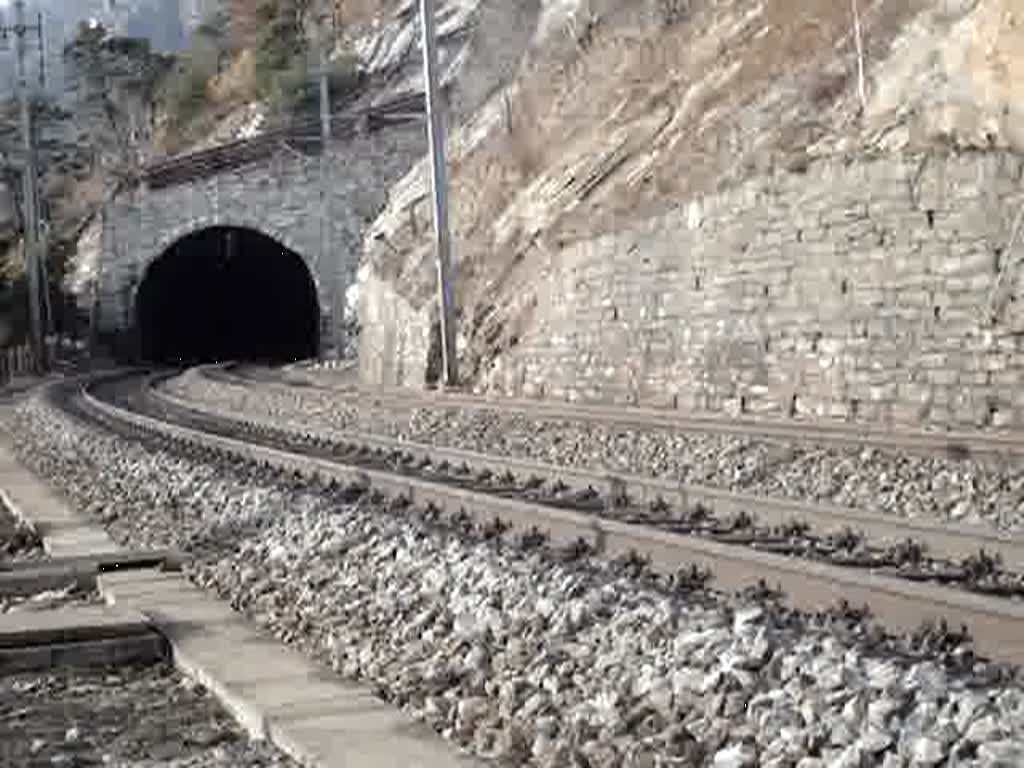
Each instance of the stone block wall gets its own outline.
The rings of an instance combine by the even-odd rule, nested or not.
[[[482,386],[506,395],[659,406],[712,413],[812,417],[889,425],[956,427],[1024,427],[1024,241],[1009,249],[1012,227],[1024,204],[1024,158],[1005,154],[885,157],[850,163],[838,159],[819,162],[803,174],[781,174],[683,206],[664,216],[612,235],[566,247],[539,280],[538,320],[519,345],[495,363]]]
[[[395,291],[389,276],[376,274],[367,270],[360,278],[360,318],[361,330],[359,350],[359,381],[373,385],[421,387],[425,384],[432,320],[436,315],[429,306],[414,305]]]

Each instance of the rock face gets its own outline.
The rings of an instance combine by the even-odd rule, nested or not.
[[[482,387],[544,394],[606,400],[676,401],[712,410],[741,406],[787,413],[795,401],[797,412],[881,420],[885,411],[925,410],[923,420],[946,424],[984,422],[985,397],[995,397],[993,421],[1015,420],[999,385],[948,407],[947,376],[986,386],[958,345],[964,327],[941,328],[942,322],[970,323],[952,301],[930,300],[929,277],[956,269],[954,255],[918,255],[933,236],[957,254],[984,241],[983,250],[1005,249],[1011,233],[1005,219],[1014,202],[1012,169],[950,203],[953,187],[936,168],[969,167],[984,175],[987,161],[939,159],[923,171],[925,187],[939,186],[944,204],[919,204],[917,162],[875,157],[896,150],[927,154],[952,146],[1017,151],[1020,95],[1014,87],[1024,32],[1010,1],[886,3],[859,1],[865,72],[865,105],[859,98],[856,45],[849,4],[783,3],[622,3],[593,1],[537,25],[544,44],[529,49],[509,85],[459,126],[452,137],[452,199],[465,376]],[[369,238],[361,281],[365,343],[362,375],[367,383],[422,384],[433,321],[434,271],[426,235],[409,222],[430,220],[421,173],[400,184]],[[876,332],[855,327],[863,318],[927,357],[944,373],[869,383],[853,347]],[[877,296],[885,269],[906,275],[910,307]],[[999,214],[989,223],[979,214],[943,230],[943,213],[964,206],[979,211],[992,205],[997,187]],[[985,304],[995,280],[963,268],[971,305]],[[833,321],[848,325],[832,352],[818,358],[813,339],[834,337]],[[780,270],[767,289],[743,276],[762,268]],[[890,186],[857,176],[881,170],[899,181]],[[741,357],[736,381],[721,381],[730,359]],[[865,316],[852,306],[854,286],[861,286]],[[808,188],[788,198],[778,187]],[[843,172],[841,163],[860,158],[860,166]],[[811,230],[823,233],[819,241],[800,239]]]
[[[518,0],[502,2],[495,0],[446,0],[437,4],[436,26],[441,77],[448,106],[447,118],[453,126],[471,118],[495,89],[511,81],[534,33],[543,4],[542,0]],[[403,95],[423,93],[421,33],[417,0],[402,0],[394,9],[381,11],[371,23],[354,26],[341,44],[354,51],[365,73],[382,85],[374,94],[373,101],[384,101]]]
[[[461,0],[440,5],[438,16],[439,47],[448,109],[450,152],[453,159],[468,154],[507,118],[509,105],[503,96],[529,49],[544,43],[547,36],[575,5],[523,0],[501,3],[490,0]],[[409,252],[408,230],[422,235],[430,229],[428,160],[424,158],[390,190],[389,205],[376,220],[364,243],[365,263],[360,273],[360,323],[363,328],[373,325],[387,340],[372,335],[368,340],[372,348],[382,343],[394,350],[392,355],[360,354],[367,380],[387,380],[389,367],[397,365],[410,380],[421,384],[424,371],[417,361],[408,369],[405,350],[429,350],[432,319],[430,312],[418,312],[431,293],[428,282],[419,285],[411,294],[394,296],[395,301],[378,300],[377,296],[391,294],[391,282],[405,283],[411,275],[419,275],[432,264],[430,249],[422,243]],[[375,24],[365,36],[354,39],[353,45],[367,71],[386,80],[386,93],[422,93],[422,73],[418,20],[412,12],[415,3],[405,1],[387,24]]]
[[[73,268],[65,275],[64,290],[74,297],[79,310],[84,312],[89,310],[96,297],[93,292],[92,287],[97,286],[102,262],[102,218],[96,215],[82,230],[76,245],[76,251],[72,261]]]
[[[977,2],[947,2],[921,15],[894,44],[892,54],[878,69],[868,110],[869,125],[878,132],[876,144],[887,149],[915,148],[932,141],[972,149],[1007,149],[1024,153],[1024,103],[1013,85],[1024,76],[1024,12],[1015,0],[981,0]]]

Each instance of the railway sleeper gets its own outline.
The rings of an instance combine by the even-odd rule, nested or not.
[[[684,493],[674,507],[659,494],[649,503],[650,516],[641,508],[633,507],[624,480],[609,475],[601,492],[591,485],[576,491],[559,476],[550,479],[536,473],[521,482],[507,469],[493,488],[487,486],[494,473],[488,466],[475,471],[465,459],[455,466],[446,458],[435,459],[423,454],[413,470],[409,465],[411,450],[376,446],[354,441],[326,441],[318,455],[337,456],[335,446],[341,446],[347,461],[367,470],[396,472],[395,462],[402,462],[402,475],[460,487],[504,498],[517,498],[557,508],[622,519],[618,513],[633,511],[628,516],[631,523],[651,526],[681,534],[705,536],[721,543],[736,545],[858,569],[884,569],[889,574],[912,581],[928,581],[957,585],[970,591],[1005,597],[1024,597],[1024,574],[1005,570],[983,550],[960,560],[923,557],[927,547],[916,541],[903,542],[902,549],[866,543],[863,534],[847,528],[837,533],[814,534],[806,523],[794,520],[780,527],[801,533],[789,536],[789,543],[779,540],[780,529],[758,524],[757,517],[744,509],[717,514],[702,500],[691,504]],[[310,433],[296,433],[268,426],[266,432],[281,435],[281,441],[292,447],[293,443],[312,444]],[[216,416],[208,418],[216,433],[236,433],[240,422]],[[227,452],[199,445],[200,457],[226,459]],[[189,411],[185,420],[193,424],[205,420],[201,411]],[[979,574],[975,562],[993,562],[997,565]],[[286,481],[292,486],[306,481],[295,471]]]

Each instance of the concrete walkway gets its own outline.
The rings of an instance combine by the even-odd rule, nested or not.
[[[443,768],[478,764],[460,755],[431,730],[373,696],[370,690],[344,681],[299,653],[264,635],[226,605],[191,585],[181,574],[147,570],[101,574],[98,584],[108,604],[142,616],[171,644],[175,665],[210,688],[254,738],[268,738],[304,765],[337,768]],[[120,550],[100,526],[79,518],[62,499],[15,460],[6,433],[0,438],[0,484],[5,502],[19,515],[39,526],[47,551],[57,557],[77,557]]]

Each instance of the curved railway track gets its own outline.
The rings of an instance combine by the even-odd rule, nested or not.
[[[239,457],[326,482],[342,483],[352,495],[383,493],[398,508],[414,505],[452,516],[454,523],[501,535],[509,531],[547,541],[574,554],[645,559],[659,572],[723,590],[778,588],[794,608],[806,611],[830,609],[838,604],[865,605],[889,630],[910,632],[927,622],[967,627],[979,654],[998,661],[1024,664],[1024,583],[1018,570],[1024,562],[1024,542],[1012,538],[872,516],[850,510],[837,510],[673,485],[647,478],[613,477],[360,435],[333,441],[204,412],[152,392],[152,384],[171,374],[119,374],[50,388],[59,406],[124,435],[156,440],[209,457]],[[978,556],[980,546],[1002,555],[1003,567],[996,558]]]
[[[560,421],[570,420],[626,429],[695,432],[727,436],[754,437],[794,444],[810,444],[826,446],[867,446],[919,455],[963,459],[1020,460],[1024,455],[1024,436],[1006,432],[915,430],[900,428],[886,429],[844,422],[820,423],[778,418],[726,417],[696,415],[669,408],[588,405],[566,402],[509,398],[498,399],[452,391],[417,392],[406,389],[384,388],[370,392],[355,385],[340,387],[321,384],[311,375],[292,370],[279,372],[258,367],[229,363],[197,367],[198,375],[211,380],[242,385],[256,385],[285,390],[297,387],[328,392],[342,401],[361,401],[382,408],[489,410],[496,409],[537,419]]]
[[[845,533],[859,530],[869,542],[905,542],[910,539],[934,557],[949,559],[968,559],[983,550],[1015,569],[1024,570],[1024,537],[998,532],[990,527],[900,518],[889,514],[826,504],[806,503],[790,499],[753,495],[652,477],[611,473],[536,462],[502,455],[498,456],[356,432],[333,432],[319,435],[280,428],[267,419],[241,419],[234,414],[192,403],[156,389],[149,398],[183,414],[220,422],[225,429],[241,430],[256,437],[270,436],[275,444],[328,457],[346,456],[352,445],[377,466],[388,467],[394,456],[405,456],[400,464],[417,466],[428,460],[434,465],[434,473],[450,474],[455,481],[471,485],[482,472],[493,478],[509,473],[536,486],[533,490],[553,505],[606,514],[650,524],[662,523],[673,528],[702,527],[699,521],[687,522],[687,515],[672,515],[670,510],[681,507],[696,513],[700,509],[716,518],[719,526],[728,525],[731,539],[753,538],[760,531],[768,533],[801,521],[817,532]],[[800,554],[795,546],[775,541],[762,540],[758,546],[784,554]],[[871,566],[881,567],[878,558],[883,556],[876,549]],[[488,483],[480,483],[481,490],[488,490]],[[537,486],[537,477],[545,482]]]

